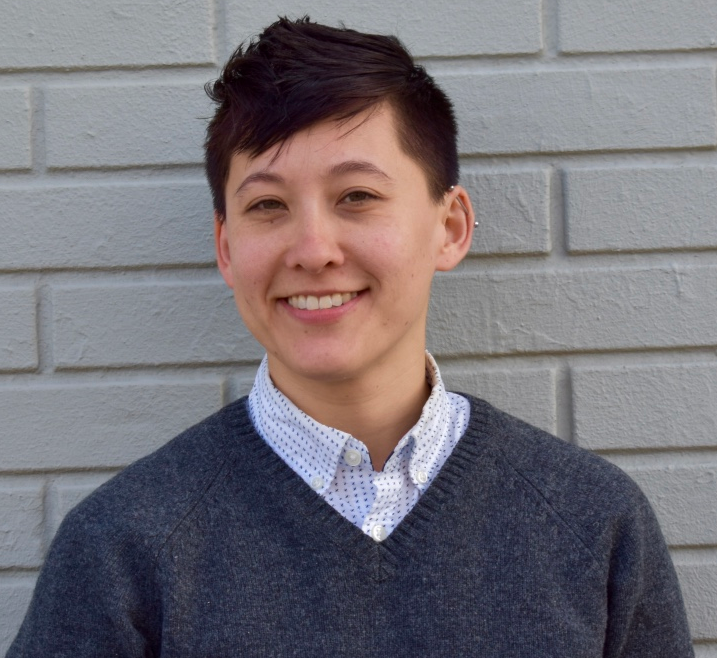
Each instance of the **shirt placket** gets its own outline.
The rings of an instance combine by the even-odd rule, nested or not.
[[[389,459],[381,472],[373,472],[373,482],[375,493],[375,497],[371,510],[365,518],[362,527],[363,531],[370,535],[375,541],[382,541],[392,532],[408,510],[417,500],[418,492],[409,477],[408,472],[408,463],[411,450],[411,441],[407,440],[401,442],[394,453]]]

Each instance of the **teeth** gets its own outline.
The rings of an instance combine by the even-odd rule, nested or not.
[[[347,292],[345,293],[334,293],[330,295],[326,295],[319,297],[311,295],[296,295],[288,298],[288,304],[295,308],[308,310],[312,311],[322,309],[327,309],[340,306],[355,298],[358,292]]]

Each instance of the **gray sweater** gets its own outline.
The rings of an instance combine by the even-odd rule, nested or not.
[[[437,656],[607,658],[685,658],[693,655],[679,587],[660,531],[645,497],[621,470],[473,398],[470,426],[432,485],[393,533],[377,544],[320,498],[258,437],[248,417],[245,398],[232,404],[125,470],[68,514],[48,554],[29,612],[7,657],[239,657]]]

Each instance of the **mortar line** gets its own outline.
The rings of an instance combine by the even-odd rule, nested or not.
[[[47,171],[46,154],[46,132],[45,109],[45,97],[46,87],[44,83],[31,86],[30,100],[31,106],[31,124],[30,129],[32,173],[36,177],[40,177],[45,175]]]
[[[544,55],[543,59],[548,60],[553,60],[558,58],[559,54],[559,35],[558,14],[559,8],[557,0],[542,0],[541,5],[541,22],[543,46]]]
[[[562,439],[572,444],[576,444],[576,438],[574,428],[574,416],[572,382],[572,375],[571,368],[568,362],[564,361],[560,367],[556,370],[555,378],[556,434]]]
[[[36,324],[38,355],[38,366],[35,374],[47,374],[54,372],[54,354],[52,337],[53,313],[52,295],[50,285],[46,280],[45,275],[41,273],[39,279],[36,289],[36,304],[37,311]]]
[[[549,178],[549,225],[551,249],[550,254],[550,260],[564,262],[570,257],[567,248],[567,232],[565,186],[565,177],[562,167],[556,165],[552,167]]]
[[[52,520],[55,516],[57,508],[56,491],[51,482],[51,475],[45,474],[43,480],[43,521],[42,544],[42,552],[44,557],[49,549],[53,536],[53,525]]]

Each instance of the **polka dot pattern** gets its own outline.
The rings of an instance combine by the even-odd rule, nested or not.
[[[263,359],[249,397],[249,410],[257,431],[287,465],[344,517],[378,542],[386,538],[410,511],[438,473],[467,427],[470,413],[468,400],[459,395],[446,392],[437,366],[430,354],[426,353],[426,375],[432,391],[415,426],[400,440],[381,472],[374,472],[366,445],[349,434],[321,424],[300,410],[274,386],[269,374],[267,358]]]

